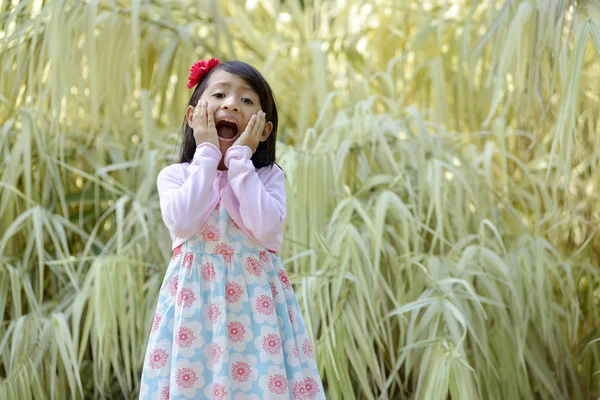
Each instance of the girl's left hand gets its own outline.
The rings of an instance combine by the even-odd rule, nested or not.
[[[241,136],[238,138],[234,144],[235,145],[247,146],[252,150],[252,154],[254,154],[257,148],[260,141],[264,140],[265,134],[266,133],[265,129],[266,125],[265,120],[265,113],[261,109],[257,114],[253,114],[245,129]]]

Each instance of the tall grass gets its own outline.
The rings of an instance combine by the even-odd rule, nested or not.
[[[189,93],[184,87],[189,65],[199,58],[243,59],[263,70],[278,97],[281,119],[279,161],[287,175],[289,210],[282,253],[316,348],[318,363],[330,399],[588,399],[600,397],[600,315],[599,160],[600,8],[594,1],[385,1],[330,0],[168,1],[0,0],[0,387],[0,399],[132,398],[137,393],[145,346],[158,291],[170,253],[170,242],[160,217],[154,180],[159,169],[176,160],[178,129]]]

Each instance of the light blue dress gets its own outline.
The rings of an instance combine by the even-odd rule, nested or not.
[[[169,399],[230,399],[234,400],[293,399],[326,399],[314,356],[314,352],[294,293],[281,259],[251,239],[239,229],[220,203],[200,231],[176,249],[167,270],[159,295],[156,312],[149,339],[141,382],[140,399],[164,400]]]

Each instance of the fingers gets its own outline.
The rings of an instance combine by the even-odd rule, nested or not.
[[[206,102],[202,100],[198,103],[200,103],[200,127],[204,129],[207,127],[207,102]]]
[[[205,132],[209,132],[216,131],[215,123],[214,118],[214,112],[206,100],[200,100],[197,104],[192,117],[192,120],[197,129],[199,129]]]
[[[265,118],[266,114],[262,111],[260,111],[256,114],[255,119],[255,123],[253,131],[253,137],[259,140],[262,136],[265,126]]]
[[[253,135],[254,127],[255,127],[256,115],[252,115],[246,127],[245,132],[246,132],[251,136]]]
[[[206,109],[207,117],[207,127],[209,130],[210,131],[216,131],[216,128],[214,118],[214,112],[211,107],[207,105],[207,111]]]
[[[191,118],[189,122],[190,127],[191,127],[195,130],[199,128],[199,122],[201,115],[200,109],[201,107],[201,101],[198,101],[192,113]]]
[[[265,114],[263,111],[259,111],[257,114],[253,114],[245,130],[248,136],[256,140],[260,139],[264,130],[265,124]]]

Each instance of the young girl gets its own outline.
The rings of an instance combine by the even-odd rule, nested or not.
[[[278,119],[276,105],[270,86],[256,69],[242,62],[224,62],[212,59],[198,62],[191,68],[188,88],[196,87],[186,110],[183,126],[184,140],[180,163],[163,168],[157,179],[162,217],[171,234],[173,255],[160,290],[156,312],[150,334],[142,376],[140,399],[253,399],[326,399],[311,344],[293,291],[282,262],[276,253],[280,247],[286,211],[285,180],[283,171],[275,164],[275,148]]]

